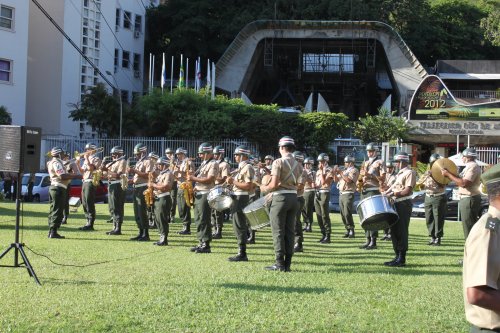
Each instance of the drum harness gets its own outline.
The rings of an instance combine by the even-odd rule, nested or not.
[[[297,168],[298,164],[298,162],[294,160],[293,159],[294,164],[292,165],[285,159],[283,159],[284,163],[290,168],[290,170],[286,177],[285,177],[283,182],[285,182],[291,177],[293,177],[294,185],[298,184],[297,183],[297,179],[293,173],[296,168]],[[271,192],[274,197],[275,194],[279,194],[292,193],[296,194],[298,192],[295,190],[277,190],[279,191],[275,191]]]

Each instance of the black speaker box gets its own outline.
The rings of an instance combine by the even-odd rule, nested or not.
[[[17,172],[38,172],[40,167],[41,132],[41,128],[21,126],[0,125],[0,171]]]

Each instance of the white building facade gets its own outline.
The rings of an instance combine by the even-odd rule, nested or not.
[[[42,127],[42,133],[52,135],[68,135],[91,139],[97,135],[94,130],[83,123],[77,122],[68,117],[73,107],[90,88],[101,82],[111,88],[100,75],[99,71],[107,78],[112,85],[118,85],[122,93],[123,101],[130,103],[135,94],[142,94],[143,90],[144,38],[146,9],[141,1],[93,0],[37,0],[50,17],[60,26],[72,43],[57,29],[32,1],[24,0],[29,6],[29,22],[28,45],[25,125]],[[72,44],[73,42],[93,64],[88,62]],[[20,0],[10,0],[16,3]]]
[[[13,124],[17,124],[24,125],[26,120],[26,102],[28,43],[29,0],[0,0],[0,102],[0,106],[4,106],[11,115]]]

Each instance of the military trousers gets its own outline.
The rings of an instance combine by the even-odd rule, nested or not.
[[[95,220],[96,215],[95,204],[95,187],[91,181],[87,181],[87,182],[84,181],[82,185],[82,204],[84,212],[85,215],[87,219],[90,219]]]
[[[480,211],[481,207],[481,195],[480,194],[468,197],[464,197],[460,198],[458,205],[462,223],[464,234],[464,238],[467,239],[470,231],[479,218]]]
[[[177,202],[178,184],[177,181],[174,181],[171,191],[171,198],[172,202],[170,210],[170,214],[172,218],[171,222],[174,222],[173,219],[174,218],[176,214]]]
[[[184,196],[184,190],[183,190],[179,188],[177,192],[177,200],[178,210],[179,216],[183,223],[184,227],[190,227],[192,221],[191,214],[191,209],[188,205]]]
[[[380,192],[377,190],[371,190],[369,191],[362,191],[361,194],[361,200],[371,197],[375,195],[380,195]],[[378,231],[376,230],[369,230],[365,231],[365,236],[368,238],[377,238],[378,236]]]
[[[409,224],[412,211],[412,201],[409,199],[395,203],[395,208],[399,218],[397,222],[391,226],[391,238],[393,246],[394,251],[397,252],[401,251],[405,252],[408,250],[408,246]]]
[[[68,220],[67,219],[69,216],[69,203],[70,195],[71,185],[68,184],[67,188],[66,189],[66,200],[64,204],[64,208],[63,215],[64,219]]]
[[[316,192],[315,197],[314,205],[319,226],[322,234],[331,234],[331,223],[329,211],[329,207],[330,191],[326,192]]]
[[[233,229],[237,240],[238,246],[245,246],[247,239],[247,232],[249,228],[248,221],[244,213],[243,214],[243,209],[248,205],[249,201],[249,195],[234,195],[233,198],[233,204],[231,208]]]
[[[154,215],[155,221],[159,231],[160,236],[168,237],[169,231],[169,224],[171,215],[172,197],[169,195],[159,198],[155,198],[154,205]]]
[[[293,193],[277,193],[272,196],[272,200],[270,208],[270,220],[272,231],[273,241],[276,259],[279,260],[283,260],[291,262],[291,259],[293,255],[295,226],[296,216],[298,207],[297,202],[297,195]]]
[[[425,196],[424,204],[426,223],[428,229],[428,233],[430,237],[435,238],[439,238],[443,237],[443,232],[445,220],[447,209],[447,198],[446,194],[431,197],[428,195]]]
[[[64,210],[64,203],[67,197],[66,190],[65,188],[57,186],[52,186],[52,184],[49,188],[49,201],[50,209],[48,219],[48,224],[51,229],[58,229],[60,226],[63,218]]]
[[[134,213],[137,226],[140,229],[148,229],[149,225],[147,211],[147,206],[143,192],[147,189],[146,185],[141,187],[134,187],[133,198]]]
[[[208,203],[208,193],[200,194],[202,193],[195,193],[194,214],[195,224],[197,228],[197,238],[202,242],[212,241],[211,215],[211,209]]]
[[[303,241],[303,229],[301,220],[301,216],[302,210],[305,204],[305,200],[303,196],[298,196],[297,199],[297,208],[295,223],[295,243],[302,243]]]
[[[123,221],[124,212],[125,192],[122,188],[120,182],[115,184],[110,184],[108,187],[108,199],[109,211],[114,223],[117,224],[121,224]]]
[[[315,191],[313,190],[309,190],[311,191],[305,191],[303,195],[304,201],[304,205],[302,211],[303,222],[309,225],[311,225],[313,221],[314,205],[315,195]]]
[[[353,217],[354,209],[353,203],[354,205],[354,193],[345,193],[340,195],[339,203],[340,205],[340,212],[343,223],[346,230],[354,230],[355,226],[354,225]]]

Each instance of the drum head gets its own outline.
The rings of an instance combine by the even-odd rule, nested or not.
[[[458,171],[457,167],[454,162],[447,158],[441,158],[436,160],[433,164],[431,168],[431,177],[438,183],[443,185],[447,185],[451,180],[447,177],[443,176],[441,172],[441,169],[446,169],[451,173],[454,175],[457,175]]]

